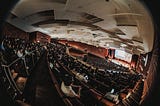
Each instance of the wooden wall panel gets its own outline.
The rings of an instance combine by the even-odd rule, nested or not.
[[[108,54],[108,50],[104,48],[100,47],[97,47],[90,45],[78,42],[72,41],[63,40],[59,40],[59,42],[64,44],[67,43],[69,43],[67,44],[75,48],[83,51],[87,50],[87,52],[91,53],[98,56],[103,58]]]
[[[31,32],[30,35],[30,41],[35,42],[39,42],[43,43],[50,42],[51,38],[50,36],[41,32],[37,31],[33,32]]]

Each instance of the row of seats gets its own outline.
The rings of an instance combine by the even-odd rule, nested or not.
[[[61,77],[60,71],[60,69],[62,73],[62,70],[65,70],[61,67],[57,67],[55,62],[54,67],[54,68],[49,67],[51,68],[50,71],[51,69],[50,74],[51,74],[54,85],[57,90],[58,93],[61,98],[67,106],[74,106],[75,105],[80,106],[84,105],[76,98],[73,98],[75,99],[67,97],[61,90],[61,84],[63,80],[62,79],[62,75]],[[49,63],[50,65],[50,62]],[[65,71],[64,72],[65,74]]]
[[[92,54],[88,53],[87,57],[86,62],[87,63],[91,65],[100,69],[106,69],[115,70],[116,72],[116,70],[124,72],[129,72],[129,68],[127,68],[121,65],[116,64],[112,62],[108,59],[106,59],[96,56]],[[77,57],[81,60],[83,60],[83,57]]]
[[[48,45],[49,53],[49,58],[51,63],[54,63],[56,59],[59,63],[72,73],[73,72],[81,73],[82,74],[86,74],[88,77],[89,78],[87,83],[84,83],[91,88],[92,88],[97,92],[105,96],[105,94],[109,92],[113,89],[115,89],[115,93],[118,94],[122,91],[124,92],[124,89],[133,89],[133,86],[134,88],[136,82],[142,77],[136,74],[126,73],[122,73],[111,71],[109,71],[105,70],[105,74],[103,74],[96,68],[92,68],[92,66],[90,66],[83,64],[78,60],[75,58],[74,58],[66,53],[66,47],[60,44],[52,43],[54,44]],[[62,69],[61,69],[59,71],[62,75]]]
[[[101,104],[101,106],[103,106],[100,102],[99,103],[95,97],[93,97],[93,95],[90,90],[88,86],[82,82],[79,82],[81,81],[75,79],[74,83],[78,84],[76,85],[81,85],[83,86],[83,90],[81,92],[82,96],[81,94],[81,99],[79,100],[80,99],[66,98],[74,105],[79,105],[77,106],[81,105],[85,104],[83,105],[88,105],[92,106],[96,104]],[[53,53],[50,51],[48,56],[50,64],[53,63],[51,64],[55,66],[50,66],[55,68],[51,68],[53,73],[54,73],[55,76],[59,85],[60,86],[60,85],[63,80],[63,75],[68,74],[72,75],[73,76],[75,75],[65,67],[63,66],[65,65],[61,64],[59,60],[55,58],[51,57],[49,57],[53,55],[49,55]],[[58,91],[61,92],[63,92],[59,89],[61,88],[59,87]],[[64,96],[65,98],[67,97],[65,96]]]
[[[26,81],[31,72],[32,69],[35,65],[39,59],[43,52],[42,46],[40,44],[34,43],[30,43],[26,41],[21,39],[11,38],[5,38],[2,43],[1,52],[1,73],[0,73],[2,77],[1,76],[1,81],[3,82],[5,89],[6,87],[7,92],[13,100],[23,100],[24,98],[22,96]]]
[[[114,82],[118,82],[114,84],[117,85],[117,83],[120,84],[120,81],[127,82],[125,83],[121,86],[131,85],[132,89],[133,87],[133,86],[137,80],[138,80],[139,76],[135,74],[130,74],[118,73],[114,73],[106,71],[106,74],[104,75],[105,74],[101,74],[105,76],[100,76],[100,75],[96,73],[98,72],[96,72],[89,67],[86,67],[81,64],[78,63],[78,61],[73,59],[68,56],[64,56],[64,53],[63,56],[62,60],[65,66],[68,66],[72,71],[73,67],[74,67],[76,71],[80,71],[78,72],[83,71],[85,73],[89,74],[88,75],[93,72],[93,74],[96,76],[93,76],[90,78],[95,77],[93,78],[101,81],[108,82],[108,80],[112,80]],[[105,78],[103,77],[107,78],[106,80],[101,78]],[[125,79],[124,77],[125,75]]]
[[[48,55],[49,63],[52,63],[53,67],[52,71],[54,74],[58,84],[60,85],[63,79],[61,79],[64,74],[68,73],[76,78],[75,83],[76,83],[84,87],[83,94],[81,100],[67,98],[62,92],[63,96],[61,95],[63,100],[68,101],[69,99],[69,104],[83,105],[81,104],[93,105],[97,104],[102,105],[106,105],[106,101],[104,100],[108,100],[112,103],[115,103],[115,101],[109,99],[107,95],[108,95],[111,90],[114,90],[113,95],[117,94],[119,97],[119,93],[123,92],[128,89],[133,89],[135,85],[135,83],[142,77],[136,74],[127,73],[123,73],[121,69],[120,72],[119,72],[112,68],[113,70],[112,71],[109,67],[102,71],[99,69],[85,63],[67,54],[66,49],[68,47],[57,43],[52,43],[47,45],[47,46],[49,53]],[[7,38],[5,38],[3,42],[1,56],[1,76],[2,76],[1,80],[2,80],[7,91],[14,100],[20,99],[22,100],[24,99],[21,94],[23,93],[23,86],[22,88],[20,83],[18,87],[18,82],[17,82],[19,78],[27,78],[30,74],[32,69],[36,63],[38,61],[44,50],[43,46],[39,43],[31,43],[21,39]],[[77,78],[76,75],[80,75],[85,76],[86,80],[82,80]],[[121,103],[125,103],[123,100]],[[111,66],[115,66],[117,65],[113,65]],[[133,97],[134,99],[134,94]],[[85,98],[88,97],[87,99]]]
[[[139,80],[137,83],[137,84],[133,90],[131,91],[127,97],[127,99],[126,97],[123,101],[122,99],[121,105],[128,106],[139,106],[140,104],[141,99],[143,91],[144,83],[144,81],[143,80]]]

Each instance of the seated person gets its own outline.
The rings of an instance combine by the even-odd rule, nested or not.
[[[83,74],[79,73],[76,73],[76,77],[77,79],[86,83],[88,82],[88,76],[86,74],[82,73]]]
[[[50,68],[53,69],[53,67],[54,67],[52,63],[50,61]]]
[[[113,103],[114,101],[117,105],[119,102],[119,94],[114,92],[114,89],[112,89],[111,92],[107,92],[104,97],[112,101]]]
[[[84,54],[83,57],[83,61],[86,62],[87,62],[88,55],[86,54]]]
[[[80,96],[81,86],[73,85],[73,80],[71,76],[69,76],[65,75],[65,77],[61,84],[61,89],[64,94],[69,97],[75,97],[80,98]],[[78,93],[74,93],[76,92],[71,88],[74,87],[79,88],[78,91]]]

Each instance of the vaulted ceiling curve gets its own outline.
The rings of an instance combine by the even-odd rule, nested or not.
[[[140,1],[136,0],[77,0],[20,0],[20,1],[11,12],[11,13],[7,20],[10,23],[28,32],[36,31],[40,31],[49,35],[53,38],[72,40],[94,45],[94,46],[98,46],[108,48],[114,48],[119,49],[124,48],[122,49],[128,52],[137,54],[149,52],[152,50],[154,38],[154,29],[153,25],[152,18],[147,9]],[[125,44],[126,46],[121,47]]]

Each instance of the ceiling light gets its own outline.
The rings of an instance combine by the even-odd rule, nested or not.
[[[120,46],[122,47],[126,47],[128,45],[121,43]]]

